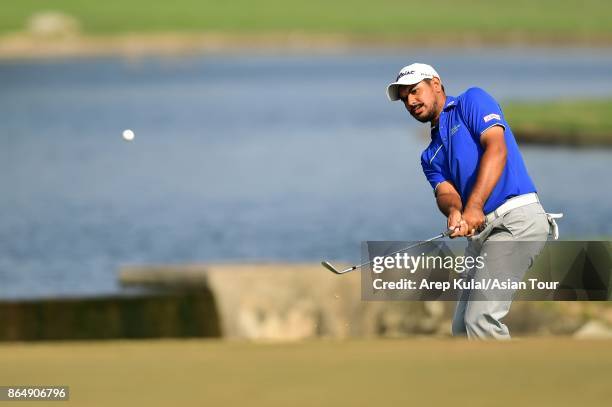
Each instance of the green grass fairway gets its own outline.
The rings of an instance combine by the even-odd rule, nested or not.
[[[317,341],[288,344],[261,344],[198,340],[179,340],[0,344],[0,385],[70,385],[71,405],[86,406],[315,406],[556,406],[605,406],[612,400],[612,341],[580,341],[568,339],[530,339],[501,343],[497,342],[477,343],[455,340],[408,339],[402,340],[339,341]],[[32,405],[42,406],[46,403],[38,402]]]
[[[456,42],[456,35],[489,39],[499,36],[512,39],[522,38],[527,42],[543,38],[555,42],[562,42],[568,39],[612,39],[612,2],[597,0],[569,1],[504,1],[476,0],[465,2],[442,0],[430,4],[414,0],[332,0],[240,0],[228,1],[196,0],[152,1],[142,0],[110,0],[102,1],[56,0],[49,2],[37,0],[4,1],[0,15],[0,32],[22,30],[29,16],[40,10],[56,10],[68,13],[79,18],[86,33],[113,33],[167,31],[271,32],[298,31],[320,33],[342,33],[385,36],[398,34],[417,35],[422,39],[446,38],[451,44]],[[411,41],[407,35],[404,40]]]
[[[551,102],[514,102],[503,104],[504,113],[514,132],[518,135],[523,134],[530,138],[530,141],[557,142],[562,143],[612,145],[612,100],[605,99],[603,100],[582,100]]]

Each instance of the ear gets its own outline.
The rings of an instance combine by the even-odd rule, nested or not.
[[[433,77],[431,82],[435,92],[441,92],[441,83],[439,78],[435,77]]]

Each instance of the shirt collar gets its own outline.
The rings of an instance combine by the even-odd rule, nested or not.
[[[457,102],[457,98],[452,96],[447,96],[445,105],[443,109],[443,111],[445,111],[451,108],[456,106]]]
[[[457,104],[457,98],[452,96],[447,96],[446,98],[445,105],[442,110],[441,114],[446,111],[450,109],[455,107]],[[439,124],[438,125],[431,127],[431,138],[434,139],[438,134],[438,130]]]

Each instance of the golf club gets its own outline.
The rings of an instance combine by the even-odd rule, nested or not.
[[[367,265],[373,262],[370,261],[357,265],[351,267],[344,270],[339,270],[334,267],[330,262],[326,261],[322,261],[321,265],[330,271],[336,274],[344,274],[350,272]],[[402,252],[406,251],[419,246],[433,241],[441,238],[448,237],[452,232],[452,230],[449,230],[429,239],[422,241],[410,246],[396,251],[387,255],[390,256]]]

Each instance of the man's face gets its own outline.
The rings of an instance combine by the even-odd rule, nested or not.
[[[435,90],[437,82],[435,80],[429,81],[422,81],[414,85],[407,85],[399,87],[399,95],[400,99],[404,104],[409,113],[417,120],[424,123],[430,122],[436,118],[438,113],[438,108]]]

